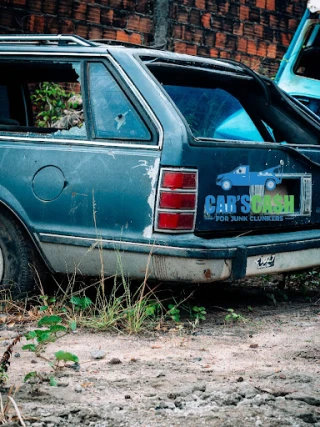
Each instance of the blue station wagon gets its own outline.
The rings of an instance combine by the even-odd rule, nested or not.
[[[10,286],[17,296],[34,288],[34,272],[75,273],[92,276],[103,272],[107,277],[121,272],[132,279],[151,279],[200,283],[301,269],[320,265],[320,122],[317,116],[279,88],[268,78],[260,76],[244,65],[230,60],[204,58],[145,48],[125,47],[102,41],[88,41],[74,35],[2,35],[0,41],[0,277],[3,289]],[[275,185],[266,185],[266,178],[225,188],[217,183],[217,177],[239,168],[258,172],[269,171]]]

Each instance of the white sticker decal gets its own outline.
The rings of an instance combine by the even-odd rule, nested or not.
[[[269,255],[267,256],[263,256],[258,258],[255,262],[257,264],[257,268],[260,269],[269,268],[274,266],[275,262],[275,255]]]

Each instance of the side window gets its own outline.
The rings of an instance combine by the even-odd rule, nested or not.
[[[309,29],[308,35],[302,47],[296,63],[293,67],[295,74],[302,76],[319,80],[320,78],[319,65],[318,67],[320,55],[319,49],[320,45],[320,24],[316,24]]]
[[[13,61],[11,62],[0,63],[1,68],[0,85],[0,133],[13,132],[21,134],[26,133],[30,136],[37,136],[53,138],[87,139],[83,110],[80,77],[80,63],[49,61]]]
[[[187,121],[195,137],[202,138],[208,138],[228,140],[257,141],[257,142],[264,141],[260,133],[252,120],[237,98],[221,88],[209,88],[180,86],[164,85],[164,88],[173,100]]]
[[[138,140],[148,141],[151,140],[151,135],[148,129],[139,114],[112,75],[102,63],[97,63],[93,62],[89,64],[89,79],[90,101],[94,130],[96,138],[111,139]]]

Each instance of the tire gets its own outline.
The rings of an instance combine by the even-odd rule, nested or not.
[[[232,184],[230,180],[223,180],[221,184],[222,189],[226,191],[230,190],[232,188]]]
[[[18,299],[24,298],[36,290],[36,276],[42,278],[44,270],[44,265],[37,252],[31,240],[20,224],[7,212],[0,212],[0,289],[9,290],[13,298]]]
[[[271,191],[275,189],[276,188],[276,184],[274,180],[272,179],[268,179],[265,184],[266,189]]]

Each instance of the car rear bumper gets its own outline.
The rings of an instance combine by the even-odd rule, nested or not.
[[[193,236],[160,236],[168,239],[159,243],[126,242],[117,242],[110,240],[98,240],[87,238],[45,234],[40,234],[39,245],[53,272],[72,273],[77,271],[87,275],[96,275],[101,271],[102,263],[105,275],[123,274],[133,279],[143,279],[146,275],[150,278],[166,281],[209,282],[226,279],[230,277],[234,279],[261,274],[269,274],[285,272],[308,268],[320,265],[320,230],[307,230],[301,231],[255,236],[244,236],[237,238],[227,238],[207,240]]]

